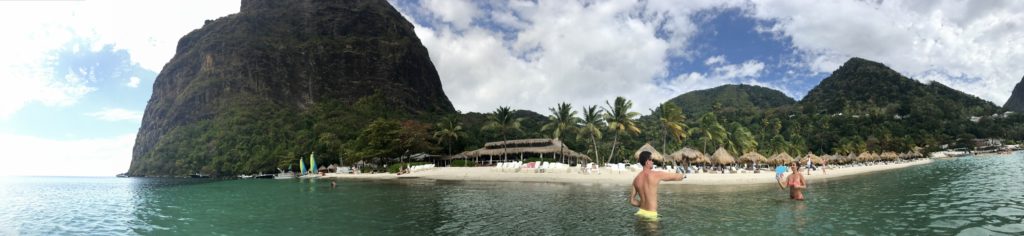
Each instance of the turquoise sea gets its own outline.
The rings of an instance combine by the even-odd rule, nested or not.
[[[383,181],[345,180],[332,189],[329,181],[289,180],[218,180],[62,177],[0,177],[0,235],[409,235],[631,235],[638,234],[683,235],[774,235],[787,234],[810,235],[1019,235],[1024,234],[1024,155],[1018,152],[1008,156],[968,157],[870,174],[810,182],[806,202],[789,201],[785,192],[772,185],[710,186],[668,185],[661,188],[659,222],[640,221],[632,215],[636,209],[627,204],[628,187],[619,185],[439,181],[414,179]]]

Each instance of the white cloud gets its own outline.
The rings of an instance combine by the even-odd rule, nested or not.
[[[479,16],[479,10],[472,2],[465,0],[425,0],[423,4],[425,8],[436,15],[444,21],[453,23],[458,29],[464,29],[469,27],[475,17]]]
[[[140,78],[136,77],[137,76],[134,76],[130,77],[128,82],[124,85],[133,88],[138,88],[138,87],[140,83]]]
[[[719,66],[712,67],[709,73],[704,73],[692,72],[679,75],[666,85],[676,95],[691,91],[711,88],[727,84],[749,84],[772,88],[777,88],[777,86],[757,80],[765,68],[765,63],[755,60],[750,60],[740,64],[725,64],[724,59],[719,62],[715,59],[716,63],[711,63]],[[712,61],[712,57],[707,60]]]
[[[906,75],[921,80],[935,80],[1001,105],[1008,98],[1013,86],[1024,74],[1024,64],[1018,62],[1024,60],[1024,29],[1021,24],[1024,20],[1024,1],[932,1],[910,2],[886,1],[792,1],[756,0],[751,15],[756,18],[778,20],[771,30],[792,39],[793,46],[804,55],[806,67],[819,72],[831,72],[850,57],[855,56],[881,62]]]
[[[143,114],[141,111],[134,111],[125,109],[117,108],[107,108],[96,112],[88,113],[85,115],[92,117],[102,120],[107,121],[141,121]]]
[[[718,56],[713,56],[706,59],[704,63],[709,66],[715,65],[722,64],[726,62],[724,55],[716,55]]]
[[[204,21],[237,12],[239,1],[209,1],[191,0],[181,1],[0,1],[0,22],[8,22],[4,26],[5,33],[0,48],[0,77],[0,118],[7,117],[34,101],[53,106],[64,106],[75,104],[79,98],[97,89],[89,85],[98,79],[91,76],[91,72],[85,71],[63,78],[53,73],[51,52],[77,40],[92,42],[91,48],[75,48],[81,50],[99,51],[105,45],[114,45],[114,50],[123,49],[130,53],[131,60],[146,69],[157,71],[173,56],[178,39],[193,29],[201,27]]]
[[[0,165],[5,167],[4,171],[0,171],[0,175],[15,176],[110,176],[127,171],[131,158],[135,138],[135,134],[127,134],[111,138],[68,140],[58,140],[27,136],[7,134],[0,134],[0,149],[4,150],[4,155],[0,155]]]
[[[519,30],[513,35],[476,25],[444,21],[471,18],[467,16],[453,16],[446,10],[432,13],[446,16],[439,19],[415,19],[405,16],[415,24],[417,35],[428,49],[432,60],[439,71],[446,93],[460,111],[489,112],[501,105],[542,112],[559,102],[570,102],[578,106],[601,104],[620,95],[634,101],[637,110],[645,110],[676,95],[671,90],[657,86],[654,80],[667,77],[667,61],[674,47],[684,43],[692,29],[669,29],[662,11],[647,11],[635,1],[616,0],[583,3],[575,1],[517,1],[489,6],[492,11],[475,18],[490,19],[500,25]],[[429,1],[427,7],[407,7],[401,11],[411,11],[436,9]],[[691,25],[687,19],[673,19],[670,24]],[[668,37],[662,39],[656,34],[660,29],[670,31]],[[695,10],[673,7],[678,12],[690,12]],[[654,3],[666,6],[678,6],[658,1]],[[722,3],[701,3],[710,6]],[[466,10],[474,13],[480,9]]]

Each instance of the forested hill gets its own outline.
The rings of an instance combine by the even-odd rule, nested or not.
[[[198,172],[223,176],[261,171],[268,172],[291,163],[313,151],[336,160],[342,151],[340,143],[353,139],[363,127],[378,117],[430,120],[456,111],[443,91],[437,71],[409,22],[385,0],[314,1],[243,0],[239,13],[208,21],[202,28],[192,31],[180,39],[175,55],[157,76],[135,143],[129,175],[172,176]]]
[[[709,89],[693,91],[680,95],[667,101],[681,107],[684,113],[689,117],[696,117],[709,111],[715,110],[716,103],[720,112],[729,113],[743,111],[759,111],[794,104],[794,100],[783,93],[779,91],[763,87],[743,84],[735,85],[730,84]]]
[[[1002,108],[1020,113],[1024,113],[1024,78],[1022,78],[1020,82],[1018,82],[1014,88],[1010,97]]]
[[[921,83],[903,76],[883,64],[859,58],[852,58],[810,91],[799,103],[805,113],[863,115],[898,115],[902,116],[913,115],[936,116],[943,119],[966,119],[970,116],[991,115],[999,108],[992,103],[948,87],[937,82]]]

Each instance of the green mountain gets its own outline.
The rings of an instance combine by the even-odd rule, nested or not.
[[[1024,78],[1022,78],[1021,82],[1017,83],[1012,92],[1010,97],[1004,105],[1003,108],[1008,110],[1017,112],[1024,113]]]
[[[989,115],[999,109],[992,103],[951,88],[935,81],[925,84],[903,76],[883,64],[859,58],[852,58],[813,88],[799,103],[806,113],[823,114],[872,115],[898,115],[902,116],[913,115],[933,116],[945,119],[965,119],[974,115]]]
[[[199,172],[221,176],[241,173],[268,172],[290,164],[314,151],[327,162],[340,158],[339,143],[354,138],[364,126],[377,118],[424,120],[456,112],[442,89],[438,74],[409,22],[385,0],[313,1],[242,0],[239,13],[207,21],[203,27],[180,38],[175,55],[165,66],[156,79],[134,147],[129,175],[170,176]]]
[[[789,105],[796,104],[795,100],[776,90],[759,86],[738,84],[736,85],[729,84],[709,89],[693,91],[680,95],[667,101],[673,103],[682,108],[684,113],[689,117],[696,117],[704,113],[715,110],[715,104],[719,104],[720,113],[727,113],[741,111],[757,111]]]

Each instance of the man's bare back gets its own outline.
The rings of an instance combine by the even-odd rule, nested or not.
[[[660,181],[679,181],[686,177],[682,174],[676,173],[658,172],[652,171],[653,163],[649,158],[649,153],[647,153],[648,158],[644,158],[644,153],[641,153],[641,160],[644,165],[643,170],[634,178],[629,200],[631,205],[641,208],[637,215],[644,215],[648,217],[656,217],[657,205],[657,193]]]

